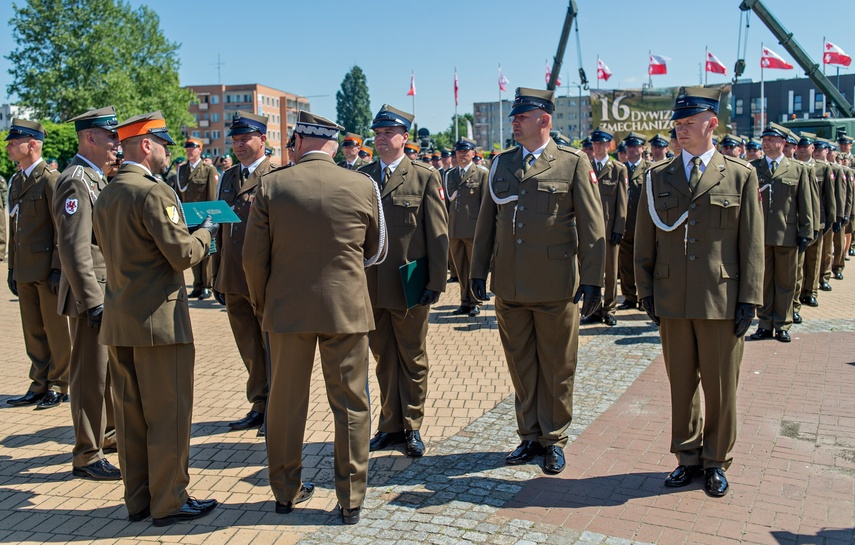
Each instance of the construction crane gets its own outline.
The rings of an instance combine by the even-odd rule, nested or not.
[[[574,0],[570,0],[560,38],[556,55],[555,55],[550,77],[547,86],[547,90],[555,90],[562,66],[564,54],[569,36],[570,30],[575,18],[578,13],[578,9]],[[576,37],[579,68],[580,85],[586,90],[588,89],[588,81],[584,70],[582,67],[580,41],[577,21],[576,28]]]

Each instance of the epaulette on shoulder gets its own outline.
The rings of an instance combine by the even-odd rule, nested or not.
[[[562,145],[564,144],[559,144],[558,143],[557,148],[562,151],[571,153],[579,157],[582,153],[582,151],[576,148],[570,146]]]
[[[428,164],[420,162],[413,161],[412,164],[414,167],[425,169],[429,171],[436,171],[436,169],[432,166]]]
[[[514,152],[520,148],[520,146],[514,146],[507,149],[497,152],[497,153],[494,157],[494,159],[499,156]]]
[[[723,156],[727,162],[728,161],[739,165],[749,170],[754,168],[750,163],[742,159],[724,155]]]
[[[294,165],[289,164],[288,165],[284,165],[271,170],[268,172],[262,175],[262,178],[269,175],[289,168],[293,166]]]
[[[484,171],[489,172],[489,169],[483,165],[476,165],[477,167],[478,168]]]
[[[648,170],[650,172],[657,171],[669,166],[679,157],[679,155],[676,155],[670,159],[652,163]]]

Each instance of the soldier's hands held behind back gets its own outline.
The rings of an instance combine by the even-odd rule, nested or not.
[[[623,237],[622,234],[618,233],[612,233],[610,243],[614,246],[615,246],[619,245]]]
[[[573,299],[574,304],[578,304],[583,299],[582,312],[582,317],[586,318],[598,310],[601,305],[602,299],[602,291],[600,287],[588,285],[580,285]]]
[[[487,299],[486,280],[484,279],[474,279],[474,277],[471,281],[471,289],[474,296],[477,300],[483,301]]]
[[[102,321],[103,309],[103,303],[92,308],[87,310],[87,319],[89,327],[95,329],[100,329]]]
[[[13,295],[17,297],[18,295],[17,287],[17,283],[14,279],[14,271],[10,268],[8,272],[7,283],[10,290]]]
[[[61,274],[61,271],[58,269],[51,269],[48,278],[48,283],[51,294],[57,294],[58,292]]]
[[[798,237],[798,249],[799,253],[801,253],[805,252],[809,244],[809,239],[805,237]]]
[[[755,306],[750,304],[742,303],[737,303],[735,320],[736,324],[735,330],[735,334],[738,338],[743,337],[748,330],[755,315]]]
[[[650,319],[658,326],[660,324],[660,320],[655,311],[655,307],[654,300],[652,296],[641,298],[640,302],[642,307],[647,314]]]

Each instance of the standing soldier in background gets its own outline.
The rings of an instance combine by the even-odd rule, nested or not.
[[[7,252],[7,224],[8,220],[7,207],[8,185],[7,180],[0,174],[0,205],[2,205],[2,219],[0,219],[0,261],[5,261]]]
[[[652,155],[652,162],[658,162],[664,160],[669,148],[669,140],[662,135],[658,133],[649,141]]]
[[[774,123],[768,123],[761,136],[765,158],[758,158],[751,163],[757,172],[764,219],[765,261],[763,288],[763,304],[758,314],[759,326],[756,332],[749,337],[754,341],[774,337],[781,342],[790,342],[788,331],[791,326],[797,271],[798,255],[806,251],[812,232],[809,168],[797,161],[786,158],[782,153],[788,130]]]
[[[426,450],[419,431],[423,423],[429,365],[426,344],[430,306],[438,301],[439,294],[445,290],[448,253],[448,222],[442,187],[438,172],[428,165],[412,161],[403,153],[414,116],[384,104],[372,122],[371,129],[375,131],[374,145],[381,160],[360,169],[372,177],[381,189],[382,201],[388,232],[388,255],[383,263],[366,271],[374,314],[375,330],[369,333],[370,348],[377,362],[376,370],[381,396],[381,414],[377,432],[370,444],[370,451],[380,450],[404,442],[408,457],[421,457]],[[408,309],[399,269],[402,265],[427,257],[427,284],[417,306]]]
[[[446,183],[446,195],[450,204],[449,215],[449,245],[451,255],[459,282],[461,306],[451,313],[457,315],[467,314],[474,317],[480,313],[480,302],[472,295],[469,277],[476,224],[483,192],[486,187],[488,171],[473,164],[475,141],[465,138],[460,138],[454,147],[459,167],[448,172]]]
[[[804,166],[808,176],[807,193],[808,205],[807,209],[812,230],[808,236],[808,245],[816,235],[819,218],[818,200],[811,165],[795,158],[795,153],[800,138],[791,130],[787,128],[783,151],[783,155],[788,159],[797,161]],[[793,313],[792,322],[796,324],[802,323],[800,295],[804,276],[805,251],[797,252],[796,263],[795,286],[793,300]]]
[[[552,91],[517,88],[511,114],[514,140],[521,144],[497,156],[492,163],[477,222],[471,274],[474,297],[484,300],[486,293],[486,279],[493,264],[492,283],[499,332],[515,391],[515,408],[520,445],[504,459],[510,466],[526,463],[544,454],[543,472],[556,475],[565,469],[564,448],[568,441],[567,431],[572,419],[572,402],[578,347],[579,301],[583,299],[582,314],[587,317],[599,307],[604,274],[605,244],[603,214],[596,186],[597,178],[584,154],[575,149],[558,145],[549,137],[555,104]]]
[[[345,159],[336,164],[342,167],[346,168],[350,170],[355,170],[367,163],[359,157],[359,150],[363,143],[363,138],[357,134],[351,133],[347,133],[345,136],[341,145],[342,154],[344,155]]]
[[[848,247],[844,248],[846,227],[849,222],[853,203],[853,193],[850,178],[851,171],[847,165],[848,158],[837,153],[836,145],[832,144],[832,151],[830,151],[829,161],[836,170],[836,188],[838,212],[837,217],[837,228],[833,236],[833,255],[828,269],[824,271],[824,276],[827,281],[832,277],[838,280],[843,280],[842,270],[845,264],[844,258]]]
[[[24,396],[6,400],[9,405],[22,406],[38,403],[37,409],[52,408],[67,400],[68,379],[71,344],[67,319],[56,313],[61,272],[53,212],[51,207],[59,174],[49,169],[41,154],[46,131],[40,123],[26,120],[13,119],[6,141],[6,149],[11,160],[18,163],[19,169],[10,180],[9,201],[11,223],[9,230],[8,284],[11,292],[19,298],[25,348],[31,363],[29,376],[32,382]]]
[[[93,235],[93,209],[99,194],[108,185],[101,166],[115,161],[119,145],[116,129],[117,121],[114,106],[109,106],[87,112],[72,119],[78,139],[78,153],[59,177],[52,205],[58,233],[58,250],[62,268],[57,312],[70,320],[73,341],[70,364],[70,400],[75,439],[73,454],[73,475],[94,480],[121,480],[121,472],[104,457],[103,447],[115,444],[114,411],[108,369],[108,348],[98,342],[106,284],[106,270],[103,255]]]
[[[820,262],[817,274],[818,284],[818,289],[824,291],[833,291],[829,282],[831,274],[831,266],[833,254],[834,235],[841,230],[842,224],[843,204],[840,193],[840,177],[836,164],[828,160],[828,155],[831,149],[831,143],[827,139],[817,138],[814,143],[813,157],[817,165],[815,172],[821,172],[822,168],[826,169],[826,181],[831,204],[827,209],[829,214],[827,218],[825,231],[822,237],[822,246],[820,254]]]
[[[752,138],[745,145],[745,161],[751,162],[757,159],[763,158],[763,148],[762,143]]]
[[[267,117],[242,112],[238,117],[237,113],[226,136],[232,139],[234,153],[240,163],[224,172],[218,191],[218,200],[225,200],[241,221],[223,227],[216,235],[217,252],[212,255],[214,278],[214,296],[220,304],[225,305],[236,345],[248,372],[246,390],[251,409],[244,417],[228,425],[233,430],[242,430],[259,427],[258,436],[265,435],[264,421],[269,390],[267,363],[267,349],[260,322],[260,317],[256,316],[250,300],[242,256],[246,226],[261,177],[273,169],[268,157],[264,153],[267,129]]]
[[[202,161],[202,141],[196,138],[187,138],[184,145],[187,158],[187,162],[179,167],[177,181],[179,196],[183,202],[197,202],[212,201],[216,199],[219,176],[215,167]],[[192,267],[193,279],[193,289],[188,297],[203,300],[212,296],[211,291],[213,283],[212,260],[207,257]]]
[[[203,517],[217,506],[216,500],[196,500],[187,494],[190,434],[192,414],[195,350],[183,272],[208,254],[212,237],[218,228],[209,216],[190,234],[174,192],[152,174],[163,169],[169,163],[168,145],[174,145],[160,111],[132,117],[116,127],[127,160],[115,178],[100,194],[94,207],[94,232],[103,253],[107,275],[104,316],[98,341],[110,347],[110,377],[114,389],[118,446],[129,521],[138,522],[152,516],[155,527]]]
[[[667,487],[681,487],[690,484],[695,476],[704,471],[704,490],[710,497],[723,497],[730,488],[724,473],[731,464],[737,429],[736,395],[745,334],[762,299],[763,257],[762,215],[756,170],[740,159],[723,156],[715,150],[712,140],[717,124],[721,89],[696,87],[680,89],[672,115],[682,152],[672,160],[656,164],[649,171],[639,206],[635,244],[636,278],[640,300],[649,317],[659,325],[664,358],[670,385],[672,426],[671,451],[676,454],[679,466],[664,480]],[[702,416],[699,383],[704,389],[705,409]]]
[[[617,293],[618,259],[619,247],[626,227],[627,211],[627,194],[628,178],[626,166],[611,159],[607,151],[614,136],[598,128],[591,135],[594,152],[594,168],[597,178],[602,207],[604,225],[607,238],[605,269],[605,286],[603,303],[600,309],[582,320],[583,325],[604,322],[609,326],[616,326],[615,312]]]
[[[638,308],[638,300],[635,281],[634,266],[634,238],[639,199],[643,189],[643,185],[647,170],[653,165],[649,162],[642,159],[642,155],[645,143],[645,139],[641,136],[630,133],[623,141],[626,147],[627,159],[626,166],[628,174],[626,226],[624,235],[620,242],[618,261],[621,290],[624,300],[622,304],[617,307],[620,311]],[[659,143],[668,144],[664,139]]]
[[[802,132],[796,151],[796,158],[811,167],[812,195],[812,205],[816,222],[812,222],[814,236],[805,253],[803,279],[800,299],[801,303],[813,307],[818,307],[817,295],[820,276],[820,265],[824,232],[831,227],[836,210],[831,178],[832,172],[826,163],[816,161],[814,157],[815,147],[814,140],[817,136],[811,133]]]

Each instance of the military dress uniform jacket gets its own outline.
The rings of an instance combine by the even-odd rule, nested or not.
[[[84,160],[76,155],[59,177],[53,204],[58,234],[58,251],[63,264],[58,296],[58,313],[65,316],[80,317],[88,310],[103,303],[106,280],[106,269],[102,253],[93,234],[93,210],[97,197],[107,184],[106,179],[100,175]]]
[[[189,163],[183,164],[179,167],[177,181],[177,190],[182,201],[185,202],[196,202],[211,201],[216,199],[217,191],[217,187],[219,176],[215,167],[207,164],[200,160],[199,164],[193,169]]]
[[[834,172],[830,165],[825,161],[820,161],[812,160],[812,165],[814,178],[814,182],[817,186],[816,194],[819,201],[819,222],[820,226],[817,230],[827,229],[836,220],[837,214],[837,205],[834,176]]]
[[[636,220],[638,211],[638,207],[647,171],[653,164],[652,162],[641,160],[636,168],[630,173],[629,165],[625,165],[627,168],[628,181],[627,194],[627,209],[625,231],[625,237],[630,238],[634,237]]]
[[[579,284],[603,287],[604,282],[605,240],[602,206],[591,164],[581,151],[550,142],[525,173],[521,147],[514,148],[498,156],[494,161],[479,213],[474,244],[471,278],[486,279],[493,261],[491,289],[500,299],[525,303],[560,301],[572,298]]]
[[[764,248],[762,216],[756,171],[747,162],[715,152],[700,180],[694,194],[690,190],[681,155],[654,165],[649,171],[639,206],[635,237],[635,269],[639,300],[653,295],[656,314],[663,318],[734,320],[737,302],[761,306],[764,269]],[[667,232],[661,227],[674,228]]]
[[[249,219],[243,255],[250,300],[261,319],[262,329],[274,333],[318,333],[341,334],[366,333],[374,328],[372,307],[364,277],[364,261],[377,253],[380,229],[379,206],[373,181],[361,174],[340,169],[326,153],[308,153],[296,165],[275,170],[261,179]]]
[[[242,255],[248,220],[260,179],[274,168],[269,159],[265,158],[247,179],[241,184],[241,171],[244,167],[239,163],[224,172],[219,187],[217,198],[226,201],[240,219],[241,223],[222,225],[216,236],[217,251],[212,255],[213,273],[215,279],[214,290],[223,293],[249,295],[243,268]]]
[[[105,258],[107,278],[107,289],[104,304],[104,315],[99,338],[99,343],[111,346],[152,346],[189,343],[193,341],[188,302],[184,282],[184,271],[208,255],[211,239],[209,231],[201,228],[189,234],[178,199],[172,189],[137,165],[126,163],[99,196],[94,207],[94,231]]]
[[[10,213],[9,244],[9,268],[14,270],[14,279],[19,283],[33,283],[47,280],[52,269],[61,269],[52,204],[59,172],[49,170],[46,163],[43,159],[34,168],[26,180],[22,171],[17,171],[10,181],[9,203]]]
[[[451,169],[446,176],[445,194],[449,202],[449,239],[469,239],[474,238],[477,220],[483,193],[486,189],[486,185],[489,172],[486,168],[471,164],[461,181],[460,169]]]
[[[597,174],[598,183],[605,224],[605,235],[610,238],[612,234],[624,235],[627,218],[627,200],[628,172],[626,166],[607,157],[606,162]]]
[[[794,160],[782,157],[774,174],[770,171],[767,159],[762,157],[751,162],[757,171],[765,228],[765,245],[793,247],[798,245],[797,237],[811,238],[813,227],[811,221],[812,217],[809,170],[806,166]]]
[[[428,280],[426,288],[438,292],[445,291],[448,266],[448,219],[439,173],[431,166],[414,162],[404,156],[381,192],[388,237],[388,253],[383,263],[368,269],[366,273],[372,303],[375,308],[406,310],[407,306],[399,271],[400,266],[426,256],[428,263]],[[359,169],[374,179],[378,184],[382,183],[381,162],[378,160]]]

